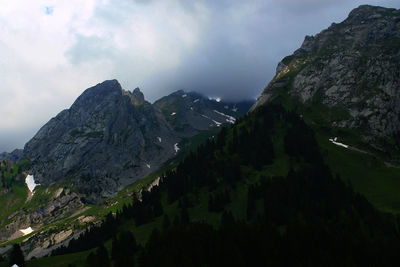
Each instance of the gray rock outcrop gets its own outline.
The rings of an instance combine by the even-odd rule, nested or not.
[[[110,80],[97,85],[86,90],[73,104],[70,109],[64,110],[42,127],[36,135],[25,145],[24,155],[32,161],[32,172],[39,183],[44,184],[49,184],[61,181],[70,183],[74,187],[87,195],[87,200],[95,201],[113,194],[127,184],[146,175],[159,166],[175,153],[172,144],[178,141],[171,133],[164,122],[150,104],[144,100],[143,94],[136,88],[134,92],[124,91],[116,80]],[[158,142],[157,137],[162,137],[163,143]],[[154,168],[148,168],[149,161]]]
[[[301,47],[290,56],[283,59],[278,65],[276,75],[266,88],[253,107],[252,110],[280,95],[285,94],[296,98],[306,105],[320,104],[340,112],[342,116],[332,116],[326,113],[325,118],[332,126],[360,131],[363,140],[378,149],[393,148],[399,150],[400,142],[400,10],[364,5],[353,10],[345,21],[338,24],[332,24],[329,28],[314,36],[307,36]]]

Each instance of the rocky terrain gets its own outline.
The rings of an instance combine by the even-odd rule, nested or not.
[[[240,117],[246,114],[249,109],[254,103],[251,101],[245,101],[237,103],[227,103],[220,100],[214,100],[206,98],[199,94],[194,92],[185,92],[180,90],[171,94],[156,101],[153,106],[163,115],[167,123],[179,137],[191,136],[201,131],[207,130],[211,127],[219,126],[225,123],[234,123],[237,117]]]
[[[132,92],[122,89],[117,80],[109,80],[86,90],[73,104],[70,109],[64,110],[42,127],[36,135],[25,145],[24,156],[30,160],[32,164],[31,172],[39,184],[67,183],[85,195],[85,200],[91,202],[97,202],[116,193],[125,186],[157,169],[166,161],[176,155],[180,148],[178,143],[185,137],[191,137],[204,130],[226,123],[233,123],[236,116],[245,114],[252,103],[242,104],[239,108],[234,105],[209,99],[195,93],[189,93],[178,91],[151,104],[145,100],[141,91],[137,88]]]
[[[252,109],[270,101],[280,95],[287,94],[300,100],[303,104],[316,106],[321,104],[336,111],[341,116],[331,116],[325,113],[325,119],[331,126],[354,130],[360,133],[364,142],[379,150],[386,150],[399,151],[400,145],[400,10],[364,5],[352,11],[346,20],[338,24],[333,23],[329,28],[314,36],[307,36],[300,48],[280,62],[277,68],[276,75],[263,92]]]
[[[61,181],[70,183],[94,201],[102,197],[106,197],[111,195],[133,180],[143,177],[159,166],[174,154],[173,144],[179,140],[171,134],[163,120],[152,107],[150,103],[145,101],[142,93],[137,89],[132,92],[123,90],[116,80],[104,82],[86,90],[74,103],[70,109],[63,111],[41,128],[37,134],[25,145],[24,156],[32,161],[32,173],[40,184],[48,184]],[[157,137],[161,136],[164,142],[159,142]],[[153,168],[147,166],[151,164]]]

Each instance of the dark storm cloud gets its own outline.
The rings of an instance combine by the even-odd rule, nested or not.
[[[159,57],[160,61],[148,58],[153,55],[143,56],[142,49],[146,55],[146,45],[140,47],[141,40],[130,43],[123,49],[109,48],[120,52],[103,51],[96,57],[91,49],[94,40],[79,38],[77,44],[68,52],[72,60],[78,58],[85,62],[85,53],[89,62],[93,56],[97,59],[107,57],[113,68],[111,75],[119,79],[127,89],[139,86],[143,89],[147,98],[153,101],[163,95],[175,90],[182,89],[190,91],[198,91],[209,96],[219,96],[226,99],[235,100],[257,97],[274,75],[277,63],[285,56],[290,54],[301,45],[305,35],[314,35],[334,22],[341,22],[352,9],[362,3],[358,1],[336,0],[319,1],[313,0],[295,1],[291,0],[271,1],[175,1],[173,5],[166,1],[134,1],[128,2],[113,0],[109,5],[99,7],[96,14],[98,19],[109,21],[109,24],[118,23],[123,26],[145,23],[151,24],[148,29],[157,39],[155,57]],[[180,42],[181,34],[186,34],[185,30],[190,31],[197,38],[196,45],[191,46]],[[177,63],[169,66],[171,60],[162,59],[164,55],[168,55],[172,49],[176,55]],[[174,19],[183,29],[172,28],[166,23]],[[190,16],[192,25],[185,25],[186,19]],[[168,34],[159,37],[160,31],[165,30]],[[160,21],[165,21],[166,25],[160,25]],[[135,34],[128,31],[126,35]],[[137,16],[137,20],[129,20]],[[169,14],[172,9],[175,14]],[[140,16],[135,12],[140,12]]]
[[[306,35],[315,35],[333,22],[340,22],[345,19],[350,11],[362,3],[357,1],[337,0],[320,1],[312,0],[295,1],[289,0],[281,1],[254,1],[242,2],[231,5],[232,1],[213,1],[211,5],[213,9],[212,23],[214,27],[208,32],[201,48],[188,55],[180,66],[171,73],[175,74],[158,81],[159,83],[168,85],[169,88],[183,88],[189,90],[198,90],[209,96],[219,96],[226,99],[235,100],[257,97],[274,75],[277,63],[284,57],[291,54],[295,49],[299,48]],[[231,11],[242,18],[235,21]],[[154,82],[151,86],[157,87],[158,83]],[[392,5],[399,7],[398,3]]]

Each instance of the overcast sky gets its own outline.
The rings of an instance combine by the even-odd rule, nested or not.
[[[240,0],[177,1],[156,0],[0,0],[0,134],[0,152],[21,148],[37,131],[41,126],[63,109],[68,108],[83,90],[107,79],[117,78],[124,88],[130,90],[140,86],[147,100],[152,102],[162,96],[179,89],[200,92],[208,96],[231,100],[256,98],[274,75],[277,63],[285,56],[290,54],[300,46],[306,35],[314,35],[334,22],[341,22],[353,8],[365,3],[389,7],[400,8],[400,1],[300,0],[264,0],[260,1]]]

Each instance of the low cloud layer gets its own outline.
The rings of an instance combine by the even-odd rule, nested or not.
[[[324,1],[310,0],[299,1],[291,0],[272,1],[268,0],[219,1],[209,0],[198,1],[128,0],[41,0],[35,1],[20,0],[8,2],[0,10],[0,76],[2,83],[0,89],[0,151],[22,148],[41,126],[63,109],[68,108],[83,90],[104,80],[115,78],[119,80],[124,88],[131,90],[139,85],[150,102],[177,89],[200,92],[206,95],[231,100],[256,98],[275,73],[276,64],[285,56],[291,53],[301,45],[305,35],[314,35],[334,22],[339,22],[346,18],[350,11],[361,4],[369,4],[400,8],[399,1],[361,1],[331,0]]]

